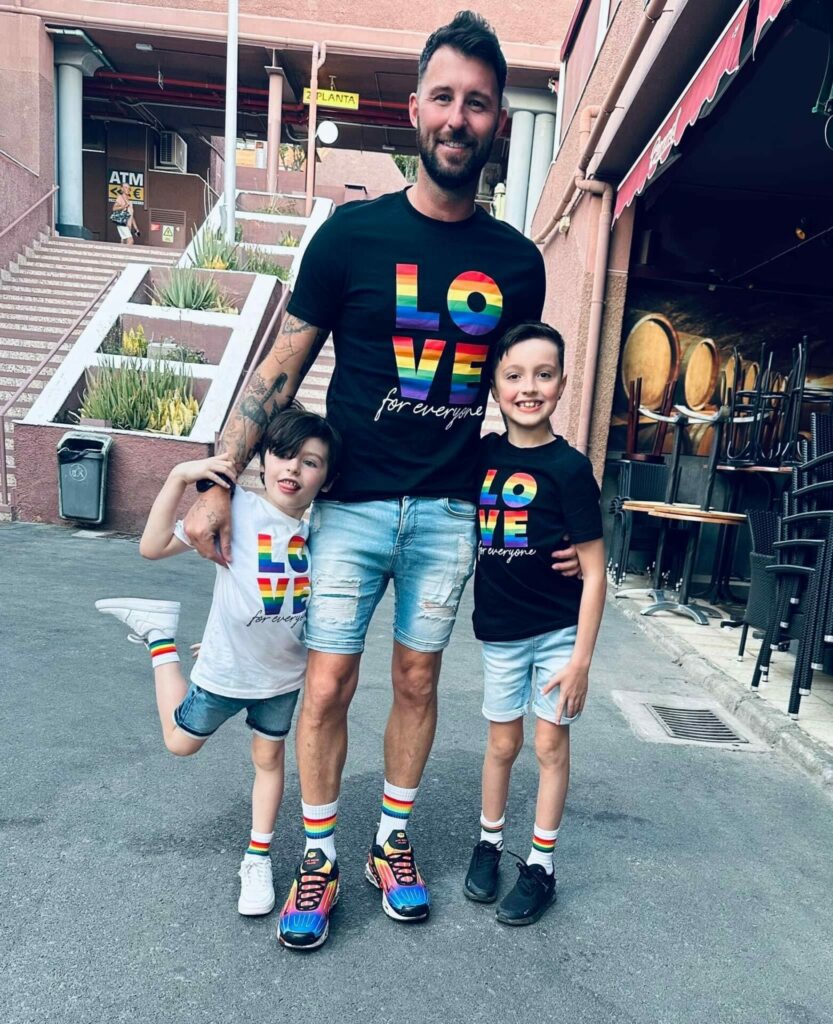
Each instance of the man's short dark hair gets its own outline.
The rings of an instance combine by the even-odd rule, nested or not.
[[[499,99],[502,98],[507,78],[507,65],[497,37],[492,27],[480,14],[467,10],[457,12],[452,22],[437,29],[428,38],[419,59],[418,70],[418,82],[421,82],[431,58],[438,49],[444,46],[449,46],[465,56],[479,59],[492,68],[497,80]]]
[[[494,382],[499,363],[511,348],[524,341],[541,338],[550,341],[557,349],[562,376],[564,372],[564,359],[565,345],[562,335],[553,327],[542,322],[529,321],[517,325],[506,332],[497,343],[491,355],[490,372],[490,380]]]
[[[293,458],[307,439],[314,438],[321,440],[328,448],[326,486],[336,477],[342,444],[340,434],[324,417],[304,409],[300,403],[293,401],[267,426],[260,443],[259,452],[262,465],[267,451],[281,458]]]

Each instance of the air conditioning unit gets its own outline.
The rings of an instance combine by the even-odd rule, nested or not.
[[[187,145],[185,141],[178,133],[170,131],[162,131],[160,135],[157,167],[169,170],[177,170],[182,173],[186,173],[187,167]]]

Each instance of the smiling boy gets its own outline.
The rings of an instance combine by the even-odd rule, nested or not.
[[[523,719],[531,703],[535,716],[535,749],[540,771],[531,852],[526,862],[519,861],[519,879],[497,907],[497,920],[506,925],[526,925],[537,921],[556,896],[553,856],[567,792],[570,763],[570,727],[584,710],[590,666],[605,599],[604,551],[598,489],[589,460],[552,431],[551,420],[565,387],[563,338],[553,327],[535,321],[510,329],[497,344],[492,361],[492,391],[508,428],[504,435],[490,434],[481,441],[477,564],[475,574],[474,634],[481,640],[485,683],[482,710],[490,725],[482,776],[481,836],[473,852],[463,889],[467,898],[488,904],[496,899],[511,769],[524,740]],[[550,551],[560,546],[567,532],[575,543],[584,581],[565,578],[551,571]]]

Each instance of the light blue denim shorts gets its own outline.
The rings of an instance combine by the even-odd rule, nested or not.
[[[312,593],[307,610],[305,642],[309,649],[330,653],[353,654],[362,652],[371,617],[391,580],[395,591],[394,639],[416,652],[440,652],[449,642],[462,592],[473,570],[475,549],[475,505],[461,499],[404,498],[354,503],[320,501],[311,510],[309,543],[312,565]]]
[[[522,640],[502,642],[482,642],[482,657],[485,683],[482,713],[488,720],[500,723],[513,721],[525,715],[531,702],[535,716],[555,724],[559,692],[558,686],[544,696],[541,691],[554,674],[566,665],[572,654],[576,642],[577,626],[572,626]],[[560,725],[570,725],[580,717],[580,713],[570,718],[563,714]]]
[[[182,702],[173,712],[175,725],[196,738],[207,739],[227,720],[245,709],[247,726],[256,734],[270,740],[282,740],[289,732],[294,711],[300,691],[296,690],[266,698],[233,698],[213,693],[204,689],[192,682]]]

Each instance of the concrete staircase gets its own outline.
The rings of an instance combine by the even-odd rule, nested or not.
[[[93,298],[111,275],[134,263],[173,266],[180,256],[180,251],[139,245],[129,246],[56,237],[38,243],[0,274],[0,407],[6,402]],[[29,386],[9,412],[6,421],[6,453],[10,487],[14,486],[13,420],[24,416],[97,308],[98,302],[49,364]]]

